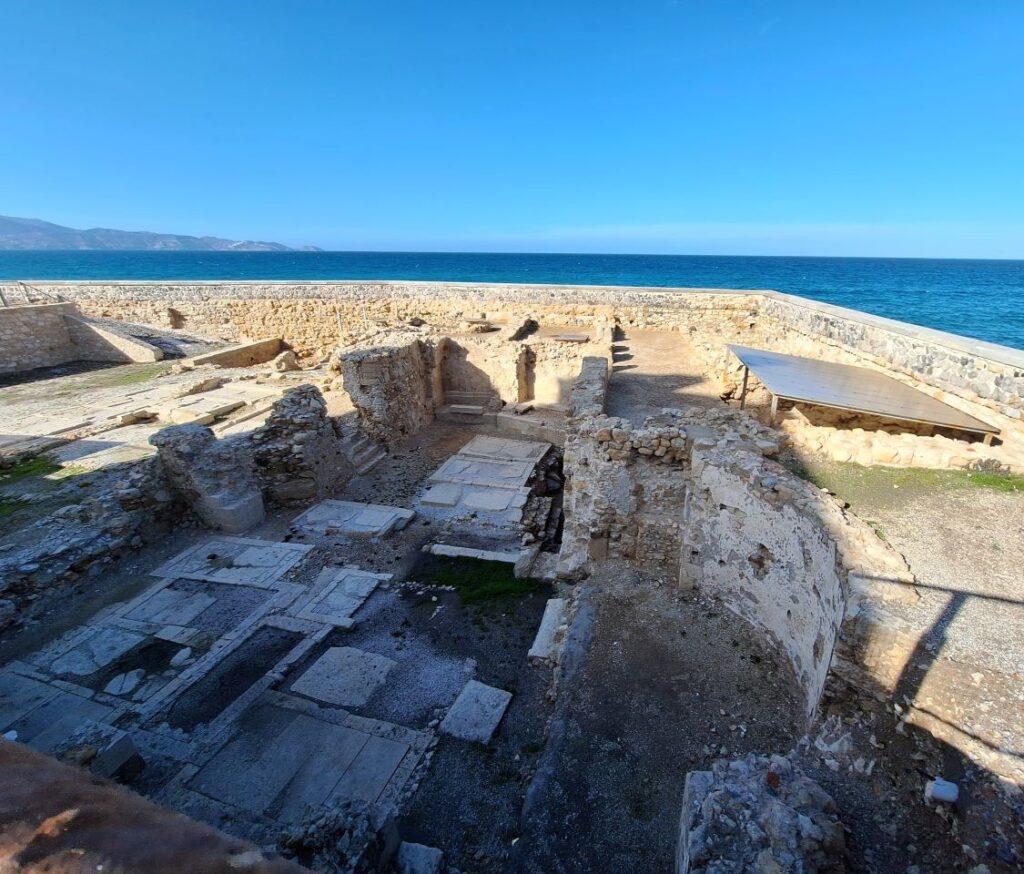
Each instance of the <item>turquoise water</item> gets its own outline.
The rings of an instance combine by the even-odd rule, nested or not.
[[[298,253],[188,252],[90,252],[0,252],[0,279],[147,279],[158,280],[217,279],[258,280],[402,279],[490,282],[621,285],[772,289],[1024,349],[1024,261],[786,257],[334,252]]]

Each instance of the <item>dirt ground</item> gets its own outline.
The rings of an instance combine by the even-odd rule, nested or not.
[[[922,597],[917,603],[885,605],[920,641],[916,657],[896,695],[880,689],[877,705],[856,701],[834,684],[831,689],[834,714],[843,718],[854,744],[841,766],[851,779],[840,780],[826,769],[818,770],[821,782],[849,803],[857,831],[865,837],[859,855],[882,871],[893,857],[926,871],[961,871],[983,862],[993,871],[1021,870],[1024,865],[1024,796],[1007,781],[996,778],[986,764],[987,754],[997,748],[1012,761],[1024,753],[1024,600],[1021,573],[1024,562],[1024,483],[1018,478],[959,471],[902,470],[840,463],[804,456],[788,458],[788,463],[816,484],[834,493],[907,559]],[[922,798],[925,780],[938,775],[958,783],[962,797],[954,809],[926,806]],[[855,759],[877,760],[876,777],[851,771]],[[924,714],[929,731],[914,726],[913,716]],[[933,848],[946,844],[948,851],[936,855]],[[881,798],[890,799],[884,808],[873,806]]]
[[[705,768],[716,758],[790,749],[801,732],[802,708],[789,668],[779,663],[749,627],[715,601],[685,593],[642,574],[625,562],[604,563],[584,585],[586,593],[572,630],[549,739],[522,812],[522,832],[504,870],[512,872],[671,872],[683,786],[687,771]]]
[[[613,361],[606,409],[607,415],[622,417],[639,424],[647,417],[660,413],[662,409],[693,405],[705,407],[722,405],[717,385],[706,376],[695,353],[691,352],[687,336],[674,332],[630,330],[613,344]]]

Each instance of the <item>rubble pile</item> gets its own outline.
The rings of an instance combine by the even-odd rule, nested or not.
[[[710,771],[692,772],[687,776],[680,830],[677,871],[682,874],[839,874],[846,871],[844,831],[831,798],[819,785],[802,774],[787,757],[775,755],[770,758],[750,755],[734,761],[716,761]]]

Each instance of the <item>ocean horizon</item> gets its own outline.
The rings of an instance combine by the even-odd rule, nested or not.
[[[294,281],[388,280],[755,289],[771,289],[1024,350],[1024,260],[999,260],[795,256],[716,256],[518,253],[357,252],[58,251],[0,251],[0,280],[202,280]]]

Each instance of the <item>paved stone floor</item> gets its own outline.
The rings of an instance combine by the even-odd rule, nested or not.
[[[148,581],[128,597],[115,600],[53,640],[22,651],[0,669],[0,729],[38,749],[51,751],[87,720],[126,729],[148,765],[132,786],[152,799],[263,845],[272,845],[282,831],[348,799],[405,806],[426,772],[448,710],[460,702],[443,743],[463,760],[492,757],[488,742],[498,742],[519,693],[518,674],[534,672],[525,657],[547,598],[528,596],[525,615],[517,617],[518,600],[506,601],[497,622],[512,623],[507,634],[481,634],[484,613],[467,609],[453,592],[397,583],[414,566],[422,546],[435,535],[435,524],[417,524],[409,510],[351,501],[368,484],[354,481],[351,488],[314,512],[392,513],[405,524],[393,528],[383,518],[372,540],[309,522],[309,514],[277,514],[243,538],[198,532],[177,540],[178,550],[151,560]],[[515,483],[524,483],[547,445],[482,441],[475,451],[511,455],[498,461],[520,466]],[[522,704],[541,705],[547,679],[539,678]],[[515,754],[508,745],[498,757],[510,765]],[[423,492],[430,471],[424,467],[417,488]],[[387,480],[387,470],[367,475]]]

